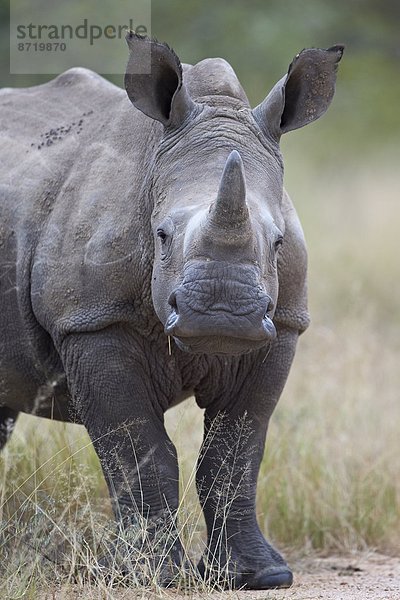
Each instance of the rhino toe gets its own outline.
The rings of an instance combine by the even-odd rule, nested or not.
[[[291,586],[293,582],[293,572],[286,566],[280,566],[268,567],[252,575],[243,575],[242,578],[241,585],[248,589],[266,589],[287,588]]]

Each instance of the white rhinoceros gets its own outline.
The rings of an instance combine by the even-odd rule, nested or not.
[[[255,510],[256,483],[269,419],[283,389],[295,351],[298,336],[308,325],[306,297],[306,250],[297,214],[283,188],[283,164],[279,147],[280,135],[314,121],[325,112],[333,98],[336,70],[344,48],[307,49],[296,56],[286,74],[253,111],[231,67],[222,59],[208,59],[184,68],[169,46],[130,33],[127,37],[130,53],[124,91],[84,68],[71,69],[46,84],[26,89],[1,90],[0,241],[0,447],[6,442],[19,411],[85,424],[100,459],[117,515],[128,528],[139,512],[147,521],[150,536],[168,520],[170,532],[178,506],[178,468],[176,452],[164,428],[164,413],[169,407],[193,394],[205,414],[205,438],[197,468],[197,486],[208,530],[208,546],[198,569],[205,575],[228,573],[233,585],[257,589],[290,586],[293,575],[281,556],[265,539],[258,527]],[[164,561],[163,580],[170,583],[183,552],[177,534]],[[151,50],[151,73],[138,74]]]

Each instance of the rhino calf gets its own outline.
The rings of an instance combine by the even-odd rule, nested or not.
[[[147,521],[149,537],[165,523],[173,527],[179,502],[177,453],[164,428],[164,411],[192,394],[205,413],[205,435],[197,468],[197,487],[208,531],[207,549],[198,567],[203,576],[227,573],[232,585],[258,589],[290,586],[293,575],[280,554],[266,541],[257,524],[255,508],[256,483],[269,420],[284,386],[300,334],[308,325],[306,294],[306,249],[296,212],[283,188],[283,165],[279,145],[281,135],[314,121],[325,112],[333,98],[336,72],[344,48],[306,49],[295,57],[288,72],[253,111],[230,65],[220,59],[206,59],[193,66],[183,65],[167,45],[129,33],[127,39],[130,51],[124,91],[87,69],[73,69],[38,87],[1,90],[0,243],[0,447],[6,443],[19,412],[84,424],[99,456],[117,517],[125,528],[131,526],[138,513]],[[164,560],[163,579],[170,582],[183,556],[177,533]],[[140,74],[140,68],[151,50],[151,74]]]

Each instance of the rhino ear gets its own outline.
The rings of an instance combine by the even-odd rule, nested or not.
[[[288,73],[274,87],[264,101],[253,110],[253,114],[260,127],[266,134],[279,140],[281,134],[304,126],[314,121],[324,114],[329,106],[334,95],[336,78],[336,71],[344,50],[344,46],[335,46],[328,49],[305,49],[296,56],[289,67]]]
[[[168,46],[146,37],[140,36],[131,31],[126,36],[130,52],[129,58],[124,80],[125,88],[130,100],[135,107],[148,116],[159,121],[165,126],[178,127],[195,109],[196,105],[190,97],[183,82],[182,66],[178,57]]]

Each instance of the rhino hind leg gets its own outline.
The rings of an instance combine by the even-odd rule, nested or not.
[[[3,448],[9,439],[14,429],[15,425],[18,415],[18,411],[16,411],[7,407],[0,407],[0,450]]]

